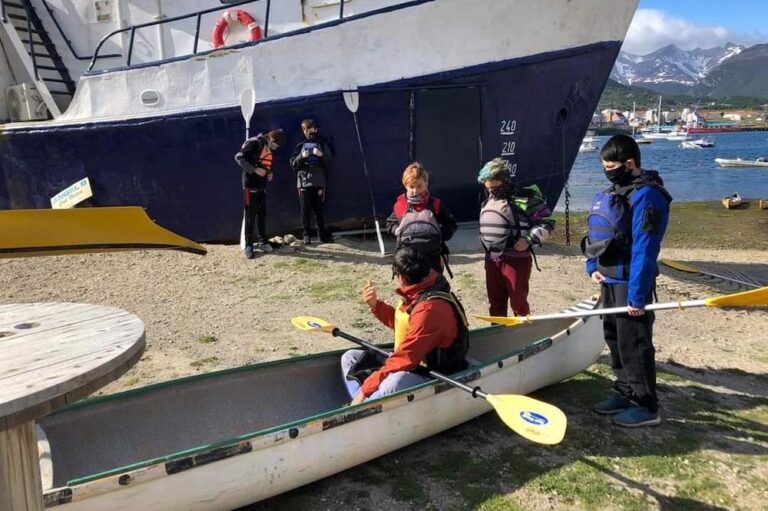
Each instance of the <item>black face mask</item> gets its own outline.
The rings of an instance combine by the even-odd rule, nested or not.
[[[629,184],[632,178],[632,172],[624,165],[611,170],[605,170],[605,174],[608,179],[613,183],[618,185],[622,185]]]

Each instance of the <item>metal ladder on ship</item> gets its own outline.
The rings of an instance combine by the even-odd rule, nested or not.
[[[0,0],[2,11],[2,23],[12,43],[16,48],[27,71],[34,82],[50,113],[56,118],[61,112],[53,99],[53,94],[73,97],[76,87],[75,83],[30,0]]]

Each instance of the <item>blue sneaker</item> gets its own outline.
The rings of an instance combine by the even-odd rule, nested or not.
[[[245,257],[248,259],[253,259],[254,255],[253,246],[251,245],[247,245],[244,250]]]
[[[614,416],[612,421],[615,425],[623,427],[632,428],[648,426],[658,426],[661,422],[661,418],[658,412],[652,413],[646,407],[634,406]]]
[[[609,398],[598,403],[593,406],[593,411],[601,415],[614,415],[625,411],[634,406],[629,399],[619,394],[614,394]]]

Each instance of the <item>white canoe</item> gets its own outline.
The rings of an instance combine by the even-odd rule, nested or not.
[[[41,420],[52,453],[52,488],[45,491],[46,510],[67,511],[229,510],[266,499],[365,462],[458,425],[491,410],[487,402],[437,380],[351,408],[342,406],[349,401],[340,373],[339,360],[342,350],[190,377],[78,403]],[[598,357],[604,344],[599,316],[578,320],[544,321],[512,328],[492,327],[472,331],[469,358],[474,364],[455,378],[494,394],[526,394],[568,378],[589,367]],[[594,302],[583,302],[570,309],[592,309]]]
[[[740,158],[733,159],[715,158],[715,162],[722,167],[768,167],[768,158],[759,158],[755,160],[747,160]]]

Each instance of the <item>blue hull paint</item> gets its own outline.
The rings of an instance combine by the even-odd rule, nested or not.
[[[84,176],[90,177],[95,205],[142,205],[158,224],[198,241],[231,241],[237,239],[242,215],[240,173],[233,157],[243,139],[244,127],[239,109],[226,109],[196,114],[114,123],[40,129],[0,131],[0,208],[50,208],[49,198]],[[397,194],[401,192],[400,173],[413,156],[419,158],[419,140],[413,140],[412,89],[423,87],[474,87],[478,92],[481,139],[476,166],[432,169],[431,192],[442,197],[460,220],[477,219],[479,188],[474,178],[481,163],[507,150],[521,183],[538,183],[554,208],[619,48],[607,43],[565,52],[478,67],[362,90],[358,115],[378,214],[386,217]],[[322,132],[333,139],[338,161],[330,180],[325,216],[338,227],[358,225],[371,217],[371,207],[351,113],[347,110],[339,93],[310,98],[285,100],[256,107],[251,123],[251,133],[282,126],[290,137],[287,147],[279,152],[274,168],[275,178],[268,188],[268,231],[276,233],[294,229],[301,225],[294,176],[288,165],[289,152],[300,137],[299,124],[304,117],[318,118]],[[463,133],[444,133],[446,151],[451,151],[451,141]],[[514,126],[514,134],[500,134],[501,129]]]

